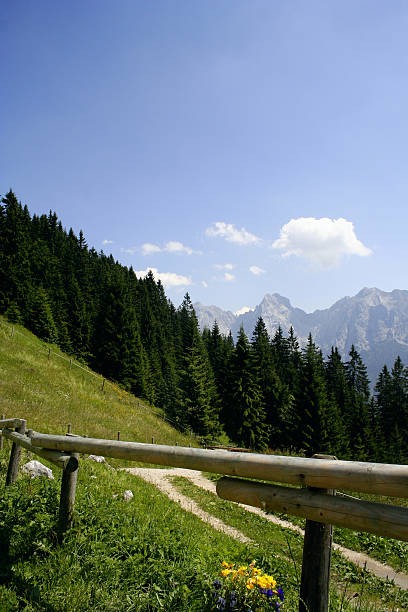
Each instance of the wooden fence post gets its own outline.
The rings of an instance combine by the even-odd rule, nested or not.
[[[61,486],[58,527],[59,537],[61,542],[64,533],[72,527],[74,511],[76,487],[78,471],[78,467],[72,471],[68,464],[67,468],[63,469]],[[72,456],[79,460],[79,453],[72,453]]]
[[[6,485],[9,485],[15,482],[17,478],[21,453],[21,446],[13,442],[11,450],[6,479]],[[15,428],[15,431],[19,433],[24,434],[26,429],[26,421],[22,419],[21,425]]]
[[[329,592],[330,570],[333,527],[334,526],[306,519],[303,554],[299,606],[299,612],[328,612],[329,608]],[[310,487],[310,490],[331,495],[335,495],[335,491],[331,489],[314,488]],[[321,459],[338,459],[331,455],[315,454],[312,458]]]
[[[120,441],[120,431],[118,431],[117,434],[117,440]]]
[[[71,423],[68,423],[67,428],[67,433],[71,433]]]
[[[4,443],[4,439],[3,436],[0,436],[0,450],[3,450]],[[5,420],[5,414],[1,414],[3,415],[1,416],[2,420]]]

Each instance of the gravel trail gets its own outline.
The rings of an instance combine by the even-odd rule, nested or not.
[[[179,492],[168,479],[175,476],[186,478],[199,487],[212,493],[216,494],[216,486],[214,482],[204,477],[200,471],[178,468],[167,469],[153,468],[126,468],[124,470],[153,484],[172,500],[178,502],[183,509],[194,514],[214,528],[227,534],[244,543],[255,543],[238,530],[226,524],[219,519],[202,510],[196,502]],[[396,585],[402,589],[408,590],[408,575],[397,571],[365,554],[348,549],[333,542],[333,548],[338,551],[346,558],[360,568],[364,568],[380,578],[393,580]],[[242,504],[237,504],[247,511],[258,515],[271,522],[284,528],[290,529],[304,535],[304,530],[288,521],[282,520],[271,514],[267,514],[260,509]]]

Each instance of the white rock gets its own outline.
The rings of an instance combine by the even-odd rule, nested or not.
[[[124,501],[130,501],[134,496],[131,490],[127,490],[123,493],[122,497]]]
[[[54,479],[52,470],[47,467],[38,461],[32,460],[22,466],[22,472],[29,474],[33,478],[43,476],[47,477],[50,479]]]
[[[106,463],[105,457],[104,456],[90,455],[89,454],[88,459],[98,463]]]

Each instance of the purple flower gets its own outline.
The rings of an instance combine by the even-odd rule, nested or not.
[[[213,587],[218,590],[219,589],[220,589],[222,585],[220,580],[216,579],[213,583]]]

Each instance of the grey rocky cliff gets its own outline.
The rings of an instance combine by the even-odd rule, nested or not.
[[[279,325],[286,334],[292,325],[300,342],[304,344],[310,332],[317,344],[325,354],[329,353],[332,345],[337,347],[345,359],[353,343],[367,364],[371,379],[375,380],[381,367],[386,363],[391,366],[399,354],[404,363],[408,364],[408,290],[395,290],[391,292],[385,292],[375,288],[364,288],[355,296],[342,298],[329,308],[308,313],[291,305],[288,299],[278,294],[267,294],[254,310],[238,316],[229,311],[224,311],[214,306],[206,307],[200,304],[194,305],[201,329],[205,327],[211,328],[216,318],[222,334],[227,334],[231,329],[234,339],[242,324],[248,336],[252,337],[253,329],[260,315],[263,318],[269,334],[273,335]]]

